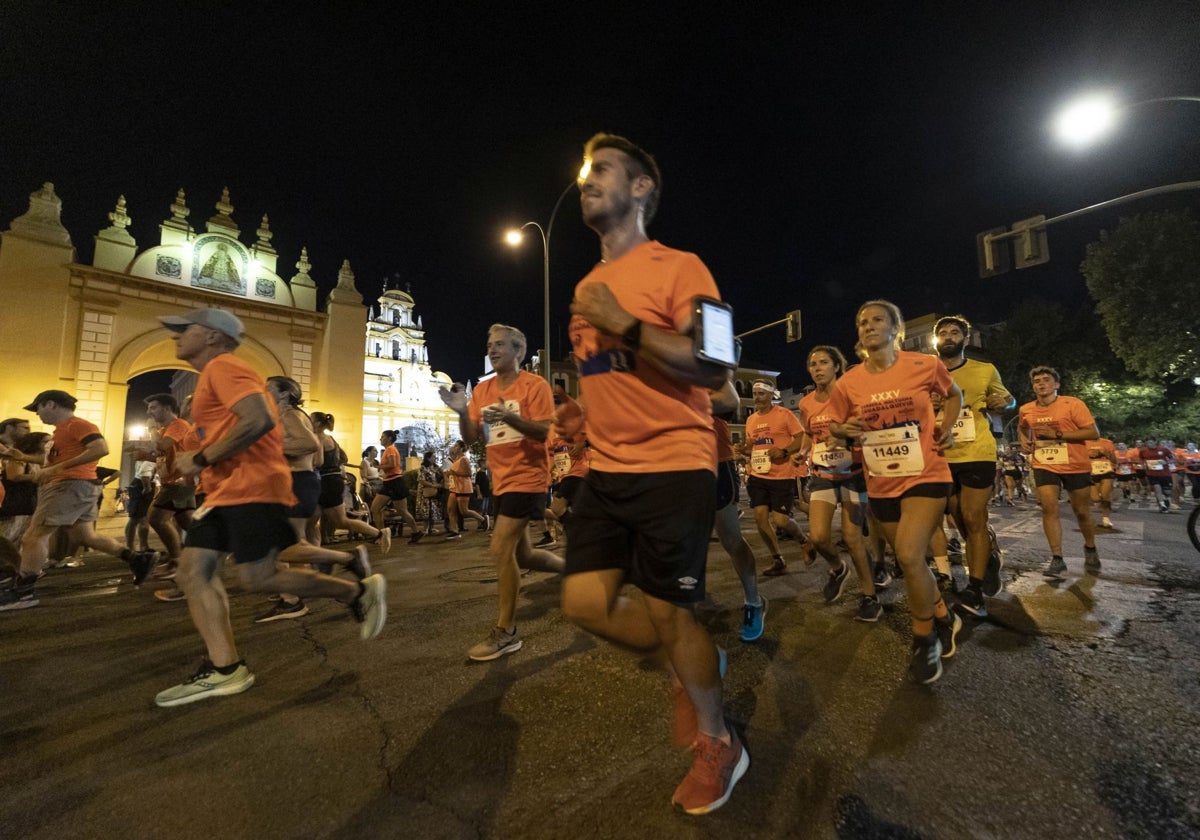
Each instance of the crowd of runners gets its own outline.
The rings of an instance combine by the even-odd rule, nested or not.
[[[441,471],[428,455],[411,487],[393,431],[363,453],[359,469],[369,522],[346,511],[345,454],[335,440],[333,416],[304,410],[301,386],[286,375],[263,380],[233,353],[245,335],[241,321],[218,307],[160,319],[175,341],[177,357],[201,373],[189,407],[162,393],[145,400],[154,431],[141,460],[159,463],[156,493],[140,472],[128,508],[160,536],[161,554],[133,527],[126,546],[96,533],[99,460],[110,452],[97,426],[75,414],[76,399],[62,390],[43,391],[27,407],[54,433],[31,432],[28,420],[8,419],[0,427],[8,499],[0,513],[0,561],[10,568],[0,592],[0,611],[34,607],[52,536],[64,526],[75,542],[127,562],[138,585],[151,575],[175,581],[159,597],[185,602],[207,654],[194,676],[157,694],[157,705],[173,706],[247,690],[255,678],[237,650],[219,564],[231,554],[243,588],[274,597],[256,621],[296,618],[307,613],[306,599],[330,598],[347,606],[365,641],[379,636],[387,617],[386,582],[370,562],[402,550],[391,541],[408,527],[410,545],[431,534],[415,517],[417,499],[442,505],[446,539],[459,539],[469,518],[490,535],[487,548],[497,573],[497,619],[466,656],[488,662],[523,648],[516,620],[522,568],[561,574],[563,613],[581,628],[658,665],[672,691],[674,740],[693,751],[693,763],[671,801],[693,815],[723,806],[751,762],[740,733],[724,719],[722,687],[728,659],[697,618],[694,606],[703,599],[710,537],[728,554],[744,591],[739,639],[752,644],[766,632],[769,605],[758,589],[759,574],[775,578],[823,560],[823,598],[831,605],[857,586],[856,621],[876,622],[882,613],[878,590],[902,585],[912,630],[908,675],[922,685],[940,679],[964,619],[980,619],[1004,585],[1002,552],[989,522],[989,506],[1035,498],[1049,549],[1045,575],[1059,579],[1067,572],[1058,508],[1064,493],[1081,531],[1085,574],[1102,572],[1094,532],[1112,526],[1113,491],[1155,499],[1164,512],[1200,494],[1200,457],[1195,446],[1147,439],[1130,447],[1105,440],[1083,401],[1059,393],[1059,372],[1042,364],[1028,373],[1035,399],[1018,407],[994,366],[966,357],[972,326],[964,316],[943,317],[935,324],[936,357],[902,350],[904,318],[889,300],[867,300],[856,313],[853,354],[825,344],[811,349],[805,362],[814,387],[793,412],[779,405],[774,382],[756,380],[743,441],[732,441],[728,420],[739,406],[730,368],[696,348],[697,299],[720,300],[716,283],[699,257],[653,242],[645,233],[661,195],[661,174],[652,156],[625,138],[601,133],[587,143],[579,185],[583,219],[599,236],[601,261],[575,288],[569,332],[581,388],[575,399],[521,367],[528,347],[521,329],[496,323],[487,332],[487,356],[495,374],[468,391],[462,384],[441,390],[442,401],[458,415],[460,436]],[[478,440],[487,447],[488,505],[477,511],[468,448]],[[761,571],[739,524],[742,475],[756,534],[766,558]],[[1018,409],[1017,442],[999,446],[988,415]],[[321,544],[326,530],[341,529],[363,542],[341,552]],[[960,553],[967,580],[956,586],[948,557]],[[564,555],[553,553],[555,523],[561,523],[568,540]],[[542,540],[531,539],[529,524],[545,522]],[[797,506],[807,515],[806,530],[792,514]]]

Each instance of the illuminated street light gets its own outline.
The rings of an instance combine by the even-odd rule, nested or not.
[[[1054,122],[1054,132],[1062,142],[1076,148],[1084,147],[1108,133],[1115,125],[1121,113],[1137,107],[1154,103],[1183,101],[1200,102],[1200,97],[1180,96],[1158,97],[1125,104],[1119,103],[1107,94],[1093,94],[1074,101],[1062,110]]]
[[[1064,109],[1055,121],[1055,132],[1059,139],[1066,144],[1077,148],[1088,145],[1108,132],[1116,122],[1117,108],[1110,96],[1100,94],[1086,97],[1073,102]]]
[[[576,179],[569,183],[558,198],[552,210],[548,223],[544,229],[540,223],[532,221],[526,222],[516,229],[511,229],[505,233],[504,240],[510,247],[519,247],[524,239],[523,230],[528,227],[535,227],[541,236],[543,251],[543,270],[544,304],[543,318],[544,340],[542,356],[539,360],[543,375],[547,382],[551,382],[550,367],[551,356],[550,347],[550,284],[549,261],[550,257],[549,242],[556,216],[564,199],[583,182],[590,170],[590,160],[585,160]]]

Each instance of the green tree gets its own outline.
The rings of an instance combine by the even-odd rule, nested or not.
[[[1200,223],[1189,210],[1148,212],[1121,220],[1113,233],[1102,231],[1100,241],[1089,244],[1081,268],[1112,348],[1132,372],[1159,382],[1176,382],[1200,376],[1200,355],[1195,304],[1200,297]]]

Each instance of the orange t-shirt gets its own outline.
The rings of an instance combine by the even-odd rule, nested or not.
[[[468,408],[470,418],[474,423],[487,426],[487,459],[493,480],[493,494],[498,495],[509,492],[545,493],[550,483],[550,463],[544,440],[528,437],[506,423],[483,424],[482,409],[503,400],[508,409],[526,420],[543,422],[551,420],[554,410],[552,392],[546,381],[526,371],[519,371],[517,379],[507,388],[500,388],[498,376],[484,380],[475,387]]]
[[[392,480],[401,477],[403,474],[402,460],[398,449],[393,444],[384,448],[380,458],[380,470],[384,481]]]
[[[572,452],[583,438],[582,432],[577,439],[565,439],[551,432],[547,440],[547,450],[551,459],[552,473],[554,480],[559,481],[565,477],[585,477],[589,470],[589,452],[586,445],[581,451],[578,457],[572,457]]]
[[[452,463],[448,473],[449,479],[449,491],[457,495],[471,496],[473,492],[473,486],[470,474],[470,466],[467,457],[463,455]],[[466,475],[459,475],[454,473],[466,471]]]
[[[166,452],[162,453],[163,465],[159,478],[162,485],[175,484],[186,486],[191,486],[193,482],[190,477],[183,477],[175,469],[175,460],[178,453],[184,450],[184,442],[188,437],[191,427],[187,421],[177,417],[162,432],[162,437],[171,439],[174,443]]]
[[[262,380],[248,364],[226,352],[209,361],[200,374],[193,400],[192,411],[195,430],[202,449],[223,439],[237,424],[238,418],[231,408],[244,398],[256,394],[262,395],[277,424],[242,452],[214,463],[202,471],[206,494],[205,505],[211,507],[258,503],[275,503],[291,507],[297,503],[291,489],[291,473],[283,454],[282,435],[274,400],[270,398]]]
[[[1092,476],[1114,478],[1117,454],[1113,442],[1105,437],[1086,442],[1088,455],[1091,465]]]
[[[73,458],[83,453],[89,443],[102,437],[97,426],[79,417],[73,416],[56,426],[53,435],[53,444],[49,454],[48,465],[53,465]],[[77,479],[96,481],[97,477],[97,460],[70,467],[51,477],[50,481]]]
[[[931,394],[947,395],[954,385],[952,377],[939,358],[901,350],[896,361],[887,371],[876,373],[868,371],[864,363],[854,366],[835,382],[826,406],[827,422],[843,423],[852,415],[860,418],[867,431],[861,439],[867,471],[869,496],[877,498],[896,498],[915,485],[952,481],[946,459],[938,453],[934,436],[935,418]],[[872,458],[879,467],[877,472],[871,468]],[[916,470],[912,475],[894,474],[900,473]]]
[[[715,470],[710,398],[705,388],[671,379],[628,348],[619,337],[601,333],[580,316],[573,316],[568,330],[579,370],[593,470],[618,473],[657,473],[702,469]],[[649,327],[685,334],[690,328],[695,296],[720,297],[708,268],[694,254],[675,250],[653,241],[642,243],[614,261],[597,265],[576,287],[576,291],[593,282],[605,283],[622,307]]]
[[[846,442],[827,436],[830,419],[826,411],[828,400],[821,401],[815,390],[805,395],[798,405],[801,427],[811,440],[812,448],[808,460],[812,472],[819,477],[831,480],[842,480],[862,473],[862,450],[859,446],[848,447]]]
[[[1036,400],[1020,406],[1018,426],[1022,441],[1029,442],[1037,432],[1033,427],[1041,427],[1040,431],[1070,431],[1093,428],[1095,421],[1090,411],[1082,401],[1074,397],[1059,395],[1049,406],[1040,406]],[[1043,446],[1065,446],[1068,458],[1066,463],[1048,463],[1039,460],[1036,444],[1031,461],[1033,468],[1061,474],[1090,473],[1091,468],[1087,442],[1067,442],[1060,444],[1052,440],[1042,441]]]
[[[1177,450],[1177,456],[1184,466],[1188,474],[1194,475],[1200,473],[1200,451],[1190,451],[1185,448],[1181,450]]]
[[[722,417],[713,416],[713,425],[716,438],[716,459],[718,463],[735,460],[735,455],[729,425]]]
[[[785,449],[801,431],[800,421],[793,412],[779,405],[774,405],[766,412],[755,411],[746,418],[745,425],[747,439],[751,445],[750,468],[747,476],[771,480],[793,480],[797,474],[786,455],[777,461],[771,460],[766,453],[772,448]]]

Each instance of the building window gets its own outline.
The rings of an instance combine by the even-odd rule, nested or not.
[[[393,340],[391,344],[391,356],[393,360],[399,360],[400,356],[400,350],[399,341]]]
[[[401,322],[401,314],[399,309],[393,309],[392,312],[392,322],[394,326],[400,326]]]

